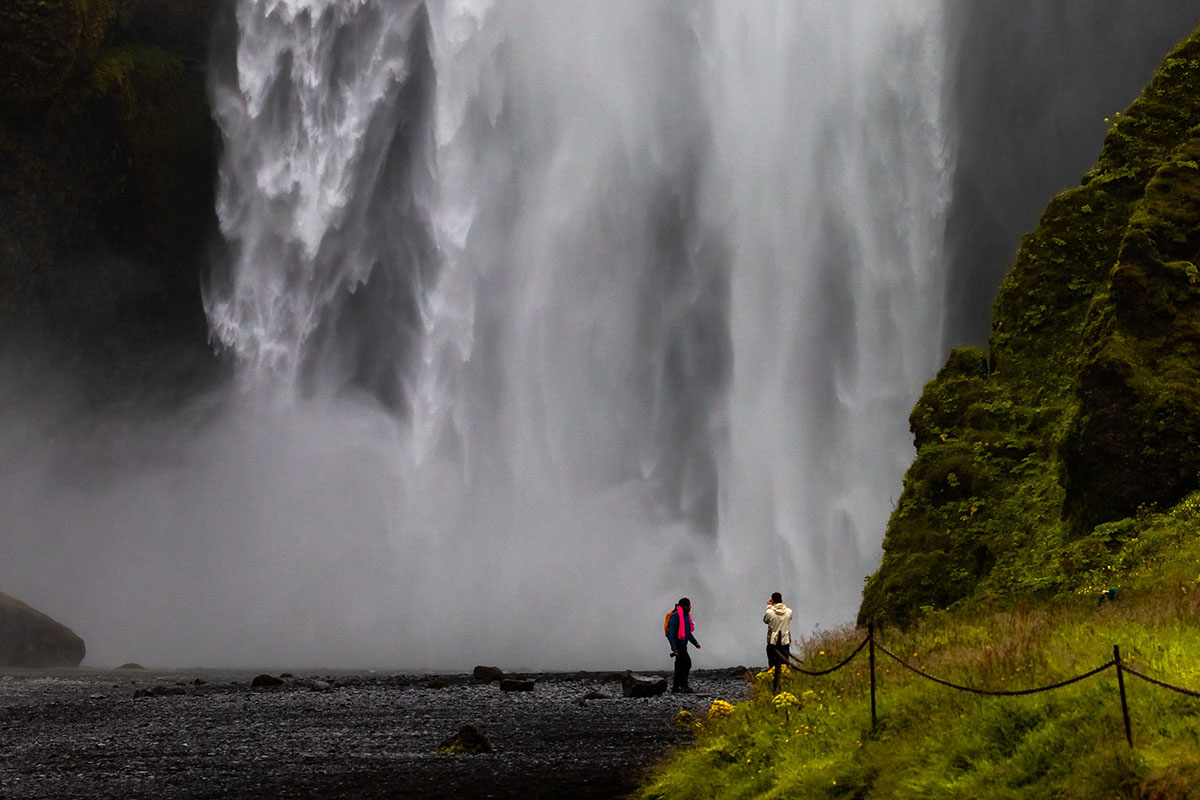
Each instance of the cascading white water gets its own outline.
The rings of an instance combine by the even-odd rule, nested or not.
[[[374,658],[417,664],[460,664],[471,658],[541,666],[650,665],[663,650],[654,632],[660,611],[681,594],[691,595],[714,664],[757,657],[759,604],[777,589],[796,607],[800,629],[850,622],[911,449],[905,420],[921,384],[941,360],[942,252],[950,155],[942,131],[942,11],[938,3],[904,0],[873,4],[611,0],[595,3],[355,0],[240,0],[237,86],[216,86],[216,106],[226,145],[219,213],[235,259],[206,297],[214,334],[237,355],[250,395],[266,387],[291,399],[267,413],[288,440],[338,442],[327,451],[298,446],[286,469],[305,471],[305,457],[324,462],[303,481],[328,494],[323,520],[342,508],[372,531],[348,530],[339,544],[326,541],[280,498],[302,562],[306,545],[323,540],[316,558],[368,548],[370,569],[350,571],[322,589],[364,595],[353,614]]]
[[[722,177],[707,192],[733,248],[731,328],[735,368],[729,399],[732,451],[723,481],[722,543],[729,556],[761,572],[762,546],[740,553],[746,537],[770,540],[780,559],[771,580],[786,585],[797,574],[809,620],[841,620],[857,603],[862,577],[874,569],[885,520],[912,452],[906,418],[922,383],[939,363],[944,288],[941,242],[949,198],[950,154],[943,123],[943,12],[936,3],[893,2],[884,4],[720,4],[711,44],[716,60],[713,101],[715,155]]]

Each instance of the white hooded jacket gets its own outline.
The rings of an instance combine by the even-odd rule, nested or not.
[[[763,619],[768,626],[768,644],[791,645],[790,633],[790,625],[792,618],[792,610],[783,603],[779,602],[768,606]]]

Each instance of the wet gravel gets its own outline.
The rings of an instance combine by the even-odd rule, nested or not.
[[[518,676],[537,680],[532,692],[502,692],[496,684],[475,684],[468,675],[295,674],[278,686],[253,687],[251,672],[79,670],[24,671],[0,670],[0,798],[15,800],[90,798],[426,798],[430,800],[485,798],[620,798],[636,788],[643,771],[688,736],[672,722],[679,709],[704,712],[714,698],[738,700],[748,692],[741,668],[693,672],[694,695],[667,695],[643,699],[626,698],[608,673],[540,674]],[[465,724],[474,724],[493,743],[494,754],[440,755],[436,748]],[[606,698],[584,699],[597,692]]]

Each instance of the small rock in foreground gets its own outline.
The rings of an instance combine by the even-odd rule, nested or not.
[[[470,754],[493,753],[494,749],[489,739],[472,724],[463,724],[456,735],[445,740],[438,746],[438,752],[445,754]]]

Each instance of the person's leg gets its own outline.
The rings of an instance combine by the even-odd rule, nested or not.
[[[678,691],[684,687],[687,677],[687,671],[685,667],[685,659],[688,659],[686,648],[681,648],[675,658],[673,682],[672,691]]]
[[[690,655],[686,647],[680,649],[677,659],[677,669],[681,669],[680,677],[677,678],[680,682],[680,689],[684,691],[690,691],[689,676],[690,675],[691,663]]]

